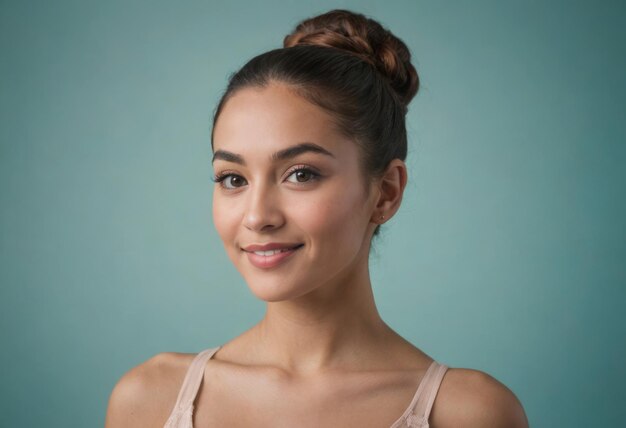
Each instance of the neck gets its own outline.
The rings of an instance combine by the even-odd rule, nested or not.
[[[340,368],[348,368],[353,369],[367,365],[368,358],[375,359],[384,349],[384,343],[390,336],[392,331],[381,319],[375,305],[366,258],[364,264],[341,278],[335,278],[333,282],[319,287],[312,292],[292,300],[276,302],[268,302],[266,313],[262,321],[252,329],[256,337],[255,359],[261,363],[280,368],[291,374],[305,375]]]

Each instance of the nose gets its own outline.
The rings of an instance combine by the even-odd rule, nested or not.
[[[247,205],[243,220],[243,226],[252,231],[259,232],[273,230],[280,227],[284,222],[284,218],[281,211],[279,197],[277,190],[271,188],[271,185],[261,183],[249,187]]]

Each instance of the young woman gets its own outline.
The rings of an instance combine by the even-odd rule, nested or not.
[[[418,90],[418,77],[405,44],[375,21],[349,11],[337,10],[303,21],[284,41],[284,47],[255,57],[233,76],[214,116],[212,144],[216,186],[213,203],[214,223],[230,258],[256,296],[267,303],[266,314],[258,324],[231,341],[196,354],[160,353],[122,376],[110,396],[106,428],[125,427],[373,427],[527,427],[523,408],[510,390],[488,374],[472,369],[447,368],[401,337],[382,320],[375,305],[368,269],[370,245],[380,226],[399,209],[407,180],[405,116],[408,104]]]

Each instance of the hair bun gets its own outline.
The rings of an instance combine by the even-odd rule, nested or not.
[[[388,79],[390,84],[405,106],[410,102],[417,92],[419,87],[419,80],[417,72],[411,62],[410,51],[403,41],[398,38],[376,21],[363,15],[345,10],[333,10],[324,14],[307,19],[298,24],[292,33],[286,36],[283,43],[285,48],[300,45],[317,45],[337,48],[351,53],[374,65],[379,72]]]

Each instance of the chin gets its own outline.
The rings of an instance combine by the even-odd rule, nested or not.
[[[300,287],[293,287],[289,283],[277,281],[259,281],[257,277],[253,282],[248,282],[248,286],[250,290],[257,298],[266,302],[275,302],[292,300],[308,292]]]
[[[262,290],[254,287],[250,287],[251,292],[260,300],[267,302],[274,302],[285,301],[289,300],[293,298],[291,294],[283,290],[272,290],[264,289]]]

